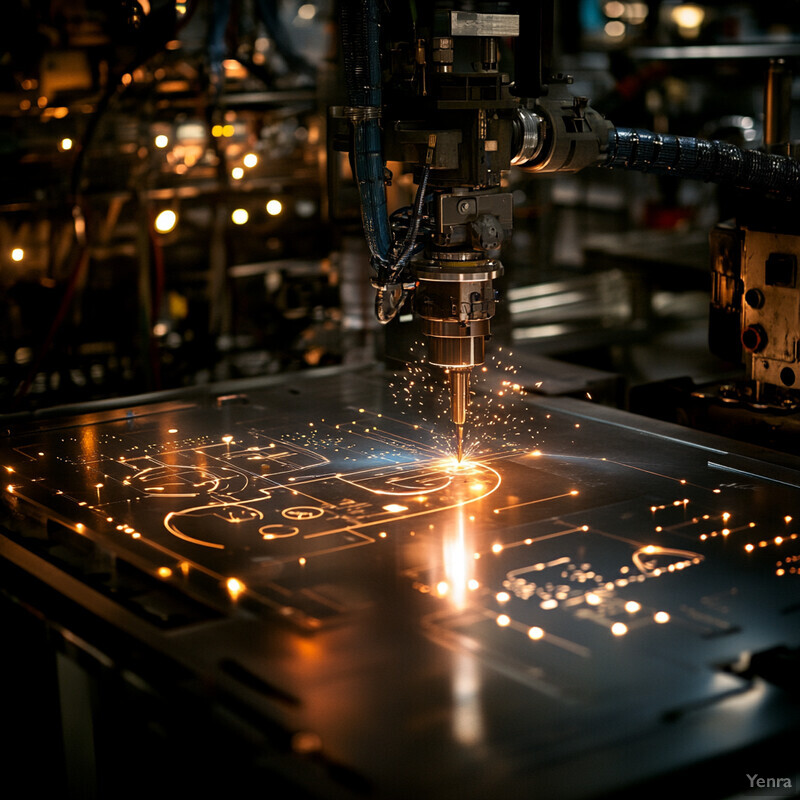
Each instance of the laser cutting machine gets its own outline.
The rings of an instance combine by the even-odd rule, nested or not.
[[[552,4],[545,3],[524,13],[478,13],[427,6],[417,12],[402,6],[381,18],[376,3],[345,3],[343,9],[343,41],[350,105],[343,111],[353,124],[352,152],[356,178],[360,185],[364,226],[370,248],[378,319],[388,323],[412,300],[428,342],[428,362],[447,371],[451,396],[451,416],[457,432],[457,458],[461,461],[463,430],[468,413],[471,369],[483,363],[497,298],[492,281],[504,273],[499,257],[502,243],[513,234],[513,196],[502,188],[503,175],[513,165],[538,172],[575,171],[599,161],[610,125],[581,98],[574,98],[564,90],[569,78],[550,74],[547,43],[552,31]],[[387,217],[384,198],[385,158],[401,162],[414,171],[418,189],[413,208]],[[500,62],[501,43],[516,42],[517,78],[514,84]]]
[[[785,199],[800,191],[800,166],[791,156],[786,68],[771,71],[767,92],[767,154],[722,143],[616,128],[582,98],[568,91],[571,77],[552,73],[553,2],[498,4],[496,12],[476,13],[429,5],[424,10],[400,5],[383,14],[375,2],[344,2],[342,28],[349,105],[339,113],[352,122],[351,148],[354,173],[360,189],[363,222],[369,248],[378,319],[385,324],[412,303],[428,343],[428,362],[444,369],[448,377],[459,462],[469,402],[471,369],[483,363],[497,296],[492,282],[504,272],[499,258],[501,246],[513,233],[512,193],[503,190],[503,174],[512,166],[537,174],[575,172],[593,164],[729,183],[754,191],[768,191]],[[785,335],[772,338],[769,347],[762,323],[749,321],[763,305],[763,289],[742,287],[740,272],[721,256],[716,267],[714,341],[724,338],[726,352],[741,345],[750,353],[747,376],[757,384],[793,386],[796,340]],[[400,162],[413,172],[418,188],[413,206],[387,215],[384,188],[386,159]],[[769,286],[797,286],[794,227],[774,257],[766,255]],[[514,78],[503,70],[502,47],[513,49]],[[741,325],[737,313],[743,295],[750,309]],[[780,364],[767,365],[765,349],[773,350]],[[719,319],[733,319],[733,329],[720,332]],[[731,254],[730,235],[720,246]],[[798,326],[790,303],[791,328]]]
[[[58,210],[45,236],[75,257],[16,294],[53,312],[35,358],[20,344],[0,367],[0,388],[8,388],[9,362],[22,369],[22,387],[65,403],[71,396],[40,365],[55,351],[80,292],[116,291],[118,303],[93,302],[100,328],[119,330],[131,305],[143,321],[143,345],[119,352],[92,340],[74,350],[88,360],[100,353],[152,389],[163,366],[165,390],[4,415],[0,423],[0,611],[5,637],[0,669],[0,716],[16,734],[3,748],[0,790],[26,782],[31,795],[132,798],[250,794],[330,800],[526,797],[548,800],[625,800],[700,792],[710,800],[731,800],[762,784],[797,794],[800,536],[800,457],[580,400],[514,390],[486,347],[497,308],[502,248],[514,234],[515,199],[507,174],[574,176],[592,165],[725,183],[740,212],[734,223],[713,232],[712,340],[732,362],[747,352],[748,377],[708,392],[708,401],[752,418],[794,410],[798,382],[798,166],[788,124],[789,64],[772,64],[764,151],[612,124],[552,68],[553,2],[390,2],[341,0],[346,101],[333,112],[331,140],[351,157],[362,221],[341,236],[367,240],[376,314],[389,334],[409,312],[419,317],[437,382],[445,372],[459,463],[454,466],[433,395],[372,363],[329,365],[320,339],[340,317],[331,296],[339,278],[365,288],[366,258],[331,257],[320,201],[321,134],[305,58],[246,31],[224,59],[230,4],[125,0],[108,24],[167,44],[155,65],[117,68],[114,35],[83,61],[82,81],[113,73],[97,99],[59,92],[55,76],[70,56],[54,55],[42,90],[27,74],[9,117],[60,137],[45,157],[59,175],[76,148],[82,194],[63,231]],[[323,3],[283,3],[291,24],[276,26],[277,3],[259,0],[261,22],[273,33],[307,33]],[[252,327],[282,358],[258,357],[255,371],[222,370]],[[417,184],[407,207],[387,210],[388,162],[399,162]],[[612,33],[652,4],[604,3]],[[205,10],[211,34],[195,64],[187,40]],[[88,2],[80,42],[97,42],[100,6]],[[39,210],[35,197],[6,205],[2,225]],[[78,117],[107,136],[65,137]],[[486,360],[488,377],[474,394],[470,373]],[[189,373],[185,344],[207,358]],[[214,324],[201,336],[196,298]],[[304,74],[280,73],[280,57]],[[62,281],[64,300],[46,294]]]

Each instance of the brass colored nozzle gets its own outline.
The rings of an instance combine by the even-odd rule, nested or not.
[[[461,461],[463,457],[463,430],[466,420],[469,401],[469,389],[470,369],[456,369],[450,368],[449,373],[451,418],[456,427],[457,445],[457,461]]]

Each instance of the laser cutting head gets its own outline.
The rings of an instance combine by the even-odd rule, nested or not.
[[[429,362],[446,369],[463,369],[482,364],[485,358],[485,343],[491,333],[490,322],[495,312],[496,296],[492,280],[502,275],[503,269],[499,261],[472,261],[458,262],[454,265],[441,261],[422,264],[417,268],[418,287],[416,297],[416,311],[422,322],[422,330],[427,338]]]
[[[443,368],[449,377],[451,419],[456,428],[458,462],[463,458],[463,433],[469,405],[469,381],[472,368],[483,363],[485,358],[485,344],[491,333],[490,322],[495,310],[496,295],[492,283],[493,279],[502,275],[502,266],[499,261],[479,258],[480,253],[465,251],[447,251],[448,258],[436,258],[417,266],[418,285],[416,300],[416,310],[423,323],[423,331],[427,338],[429,363]],[[455,260],[454,255],[460,256],[460,260]]]
[[[349,142],[371,262],[371,280],[377,291],[376,314],[383,324],[395,319],[415,291],[414,307],[428,342],[428,361],[459,377],[450,380],[452,417],[461,441],[468,400],[469,371],[483,362],[496,302],[493,280],[503,272],[497,255],[513,229],[513,194],[504,190],[503,175],[514,166],[539,172],[574,171],[597,161],[608,132],[584,98],[575,98],[564,89],[568,78],[551,76],[548,28],[552,27],[553,3],[488,4],[477,14],[466,0],[418,5],[411,16],[405,4],[380,4],[375,0],[343,0],[341,18],[349,105],[341,111],[352,127],[344,141]],[[413,205],[386,215],[386,161],[402,163],[415,177],[418,188]],[[514,82],[505,68],[510,62],[502,47],[520,37],[528,39],[514,50]]]

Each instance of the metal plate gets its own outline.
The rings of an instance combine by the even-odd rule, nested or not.
[[[799,646],[800,464],[790,457],[779,463],[759,451],[572,400],[533,401],[516,393],[512,356],[498,352],[473,403],[468,463],[454,467],[438,372],[401,377],[353,373],[294,379],[218,404],[124,411],[18,431],[4,442],[6,532],[0,539],[0,554],[54,584],[62,593],[206,679],[231,659],[292,704],[259,701],[242,689],[240,699],[293,730],[312,732],[326,757],[362,778],[370,793],[383,797],[595,797],[729,754],[774,736],[797,736],[798,716],[786,688],[730,666],[747,664],[745,654]],[[183,613],[159,626],[129,603],[124,614],[115,609],[111,586],[123,563],[135,567],[177,598],[209,610],[208,617]],[[745,790],[758,765],[738,761],[720,784]],[[76,558],[81,549],[98,565],[95,572]]]

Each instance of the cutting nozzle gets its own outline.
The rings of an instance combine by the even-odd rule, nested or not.
[[[457,461],[461,462],[463,455],[463,431],[466,420],[469,403],[469,391],[470,369],[455,369],[451,368],[448,372],[449,378],[451,418],[456,429],[457,445]]]

